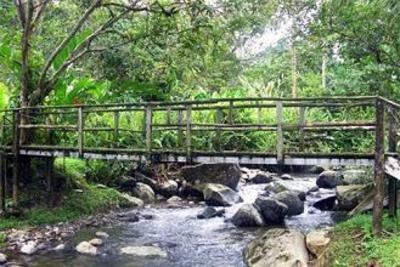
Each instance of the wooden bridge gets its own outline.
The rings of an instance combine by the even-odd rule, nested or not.
[[[2,166],[5,160],[13,162],[14,197],[16,198],[20,162],[26,157],[75,157],[89,159],[99,159],[165,163],[197,163],[230,162],[247,165],[375,165],[375,177],[383,177],[385,160],[389,157],[396,158],[397,133],[400,105],[378,96],[359,97],[276,98],[257,97],[253,98],[216,99],[197,101],[165,102],[154,102],[115,104],[48,106],[2,110],[1,144]],[[392,201],[396,191],[395,180],[390,179],[390,186]],[[4,189],[4,175],[1,175],[0,187]],[[392,176],[396,176],[394,168],[387,168]],[[349,116],[358,120],[346,120]],[[360,152],[360,141],[364,149]]]

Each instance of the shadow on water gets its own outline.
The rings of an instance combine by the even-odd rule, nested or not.
[[[174,266],[178,267],[195,266],[244,266],[242,254],[243,249],[247,243],[267,229],[237,229],[229,220],[241,204],[226,208],[226,218],[216,218],[201,220],[196,218],[197,214],[204,209],[204,206],[177,208],[170,209],[160,205],[145,209],[142,213],[154,215],[154,219],[130,223],[114,227],[110,226],[100,229],[82,229],[67,246],[65,250],[56,252],[47,252],[30,257],[21,258],[18,260],[28,266],[39,267],[58,267],[65,266],[76,267],[80,266],[95,267],[143,267]],[[327,211],[320,211],[312,207],[312,203],[325,194],[332,194],[333,192],[328,191],[316,196],[307,196],[304,214],[287,218],[285,222],[286,227],[294,228],[304,233],[319,227],[331,225],[342,218],[333,212]],[[100,230],[107,232],[111,236],[105,240],[105,244],[100,248],[101,255],[95,256],[87,256],[78,254],[74,249],[74,245],[84,240],[89,240],[94,237],[94,233]],[[120,255],[120,248],[133,245],[149,245],[158,246],[168,253],[167,258],[148,258]],[[259,193],[263,192],[265,184],[253,185],[242,185],[239,191],[245,202],[252,203]],[[296,176],[295,181],[284,181],[292,187],[305,191],[315,186],[315,177],[305,176]]]

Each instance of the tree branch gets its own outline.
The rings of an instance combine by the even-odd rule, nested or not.
[[[39,8],[38,12],[37,10],[32,20],[32,22],[31,26],[32,30],[34,29],[38,21],[39,21],[47,6],[50,1],[51,0],[43,0],[39,5],[34,8]]]
[[[21,3],[21,0],[14,0],[14,5],[16,6],[18,17],[21,23],[22,28],[26,27],[25,26],[25,18],[26,20],[25,11],[25,5]]]
[[[42,87],[45,80],[46,75],[51,65],[56,58],[59,54],[66,46],[69,42],[76,34],[87,20],[93,11],[98,7],[101,2],[101,0],[93,0],[92,4],[91,4],[79,20],[73,29],[52,53],[46,62],[44,67],[40,75],[38,86],[39,88]]]

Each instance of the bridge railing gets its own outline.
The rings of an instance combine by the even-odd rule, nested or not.
[[[3,147],[8,151],[19,149],[26,151],[48,151],[52,153],[56,151],[70,151],[73,155],[83,157],[86,153],[126,153],[144,155],[138,159],[148,158],[164,153],[178,154],[186,157],[187,162],[195,155],[220,155],[235,156],[246,155],[250,156],[269,155],[276,158],[277,163],[284,163],[285,158],[305,154],[309,156],[339,155],[351,158],[374,158],[374,134],[376,126],[375,115],[377,96],[359,97],[277,98],[234,98],[193,101],[87,105],[48,106],[16,109],[5,111],[4,124],[7,131],[2,135]],[[370,141],[365,146],[366,151],[358,151],[356,146],[349,145],[356,138]],[[267,145],[257,147],[257,137]],[[393,106],[387,101],[382,99],[386,106]],[[350,147],[351,151],[344,151],[346,147]],[[355,131],[359,134],[346,134]],[[354,115],[345,117],[350,112]],[[30,138],[25,137],[27,132]],[[319,141],[320,146],[315,145]],[[331,150],[337,148],[337,152]]]

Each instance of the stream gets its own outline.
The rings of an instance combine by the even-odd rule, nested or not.
[[[264,232],[266,228],[251,229],[247,228],[237,229],[229,220],[241,204],[234,205],[226,209],[225,217],[219,217],[208,219],[197,219],[197,215],[207,206],[203,205],[186,206],[170,208],[164,203],[158,203],[144,209],[139,213],[153,215],[153,219],[143,219],[138,222],[131,223],[127,222],[117,226],[109,226],[101,228],[87,228],[78,232],[70,242],[66,244],[66,249],[59,251],[47,251],[31,256],[22,256],[17,260],[27,266],[42,267],[56,267],[65,266],[76,267],[80,266],[95,267],[156,267],[161,266],[165,267],[174,266],[178,267],[189,266],[244,266],[242,252],[246,244],[260,234]],[[325,194],[333,194],[331,190],[320,191],[315,194],[307,195],[304,213],[300,215],[286,218],[285,223],[286,227],[294,228],[304,233],[323,226],[329,226],[341,219],[336,213],[329,211],[320,211],[312,207],[312,203],[321,198]],[[98,230],[108,233],[111,237],[104,239],[104,244],[100,249],[100,255],[94,256],[89,256],[78,254],[73,247],[81,241],[93,239]],[[153,245],[158,246],[167,252],[167,257],[145,258],[119,254],[120,248],[133,245]],[[264,191],[265,184],[241,184],[239,192],[245,203],[253,203],[259,193]],[[283,181],[292,187],[306,192],[315,185],[316,177],[312,175],[296,175],[294,180]]]

